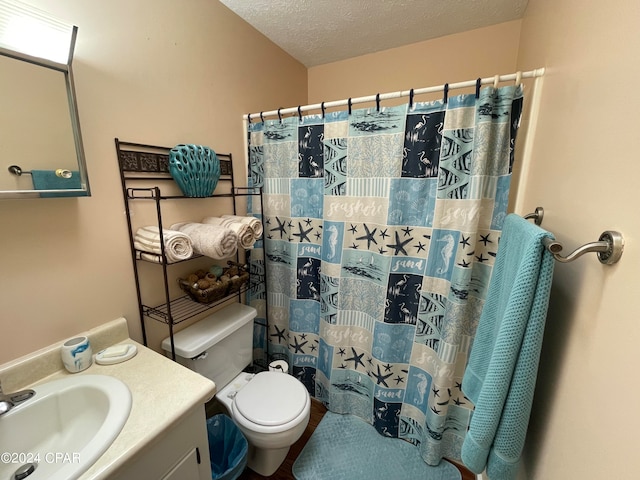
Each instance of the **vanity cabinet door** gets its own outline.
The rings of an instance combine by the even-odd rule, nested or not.
[[[211,470],[205,410],[203,404],[185,415],[179,423],[170,428],[154,439],[132,458],[120,467],[118,471],[109,476],[109,480],[211,480]]]
[[[200,471],[198,463],[198,455],[197,449],[193,449],[169,472],[161,480],[201,480],[200,475]]]

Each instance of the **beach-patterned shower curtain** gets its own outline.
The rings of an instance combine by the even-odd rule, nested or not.
[[[267,290],[254,289],[248,301],[259,310],[254,343],[257,360],[287,359],[292,373],[333,412],[355,414],[375,426],[381,435],[400,438],[417,445],[426,463],[437,464],[443,456],[457,460],[473,407],[461,390],[461,380],[484,300],[506,211],[513,160],[513,148],[522,110],[522,90],[520,86],[486,87],[479,94],[459,95],[444,101],[346,111],[252,122],[248,123],[250,185],[263,188],[262,207],[254,198],[250,212],[264,221],[264,240],[250,253],[253,273],[266,273]]]

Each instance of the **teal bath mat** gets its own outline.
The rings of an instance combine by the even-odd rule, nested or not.
[[[297,480],[328,480],[347,479],[388,480],[395,479],[418,480],[461,480],[461,474],[454,465],[444,460],[436,467],[427,465],[420,456],[417,448],[402,440],[384,437],[376,432],[375,428],[356,416],[336,414],[328,411],[319,424],[293,465],[293,474]]]

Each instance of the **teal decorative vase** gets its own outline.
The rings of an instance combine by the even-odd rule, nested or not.
[[[206,197],[212,195],[217,185],[221,172],[219,161],[214,151],[208,147],[199,145],[187,144],[179,144],[169,151],[169,172],[177,184],[184,195],[188,197]]]

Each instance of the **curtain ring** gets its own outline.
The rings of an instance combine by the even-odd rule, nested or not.
[[[515,85],[517,86],[521,84],[522,76],[522,71],[518,71],[516,74]]]
[[[498,86],[500,79],[500,75],[496,75],[494,78],[494,88],[498,88]]]
[[[321,102],[321,106],[322,116],[323,120],[325,117],[325,105],[324,107],[325,102],[323,102],[325,101]]]
[[[297,111],[298,109],[298,113],[300,122],[302,122],[302,116],[301,107],[299,104]]]
[[[447,104],[448,100],[449,89],[449,85],[447,82],[444,86],[444,96],[443,100],[444,104]]]
[[[263,112],[260,112],[260,118],[262,123],[264,123],[264,121]]]
[[[251,115],[249,112],[248,117],[248,123],[251,124]]]
[[[280,111],[281,113],[281,108],[278,108],[277,113],[280,123],[282,123],[282,117]]]
[[[412,109],[413,109],[414,99],[414,88],[410,89],[409,100],[409,108]]]
[[[482,81],[481,77],[476,80],[475,94],[475,98],[478,99],[480,95],[480,89]]]
[[[380,110],[380,93],[376,94],[376,111],[379,112]]]
[[[351,115],[352,111],[352,101],[351,97],[349,97],[348,102],[348,114]]]

